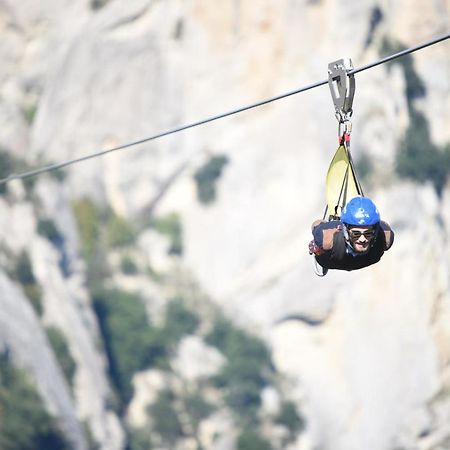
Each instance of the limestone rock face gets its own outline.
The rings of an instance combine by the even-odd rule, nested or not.
[[[76,449],[87,449],[87,444],[76,416],[68,387],[59,367],[55,361],[53,354],[49,349],[49,345],[30,304],[20,291],[11,282],[3,272],[0,275],[0,284],[2,295],[0,296],[1,308],[0,318],[1,334],[0,344],[2,351],[8,348],[17,364],[29,370],[34,376],[38,384],[51,412],[58,416],[62,428]]]
[[[87,0],[67,1],[50,0],[1,3],[0,138],[3,149],[35,166],[50,162],[60,162],[142,140],[141,144],[68,167],[62,189],[45,177],[35,184],[39,208],[28,200],[21,184],[10,185],[11,201],[0,199],[1,264],[7,267],[7,255],[27,250],[44,293],[44,313],[41,323],[6,274],[0,275],[0,342],[13,350],[16,360],[33,372],[50,407],[58,413],[77,449],[87,448],[79,421],[87,420],[102,449],[124,449],[124,434],[116,415],[107,408],[109,391],[103,353],[95,346],[99,331],[84,283],[86,275],[70,201],[85,195],[131,221],[137,217],[178,213],[183,227],[183,253],[179,263],[190,272],[205,293],[241,325],[264,336],[272,348],[276,367],[296,383],[291,396],[303,409],[308,427],[291,449],[356,450],[390,450],[395,447],[428,450],[443,448],[449,442],[450,284],[450,193],[448,185],[439,197],[430,184],[418,185],[398,178],[395,173],[396,152],[410,122],[405,73],[399,64],[384,65],[356,74],[352,140],[354,159],[367,155],[373,163],[366,190],[397,234],[394,246],[376,266],[353,273],[330,272],[323,280],[315,277],[307,250],[312,220],[323,216],[325,171],[336,147],[337,126],[328,87],[324,86],[170,136],[147,141],[147,137],[326,79],[328,62],[350,56],[356,68],[381,58],[385,42],[410,47],[449,31],[450,0],[429,3],[401,0],[334,1],[324,0],[224,0],[219,4],[206,0],[128,1],[112,0],[95,10]],[[413,66],[426,91],[413,105],[429,122],[430,138],[441,149],[450,142],[450,58],[448,41],[414,53]],[[73,400],[40,330],[45,323],[63,328],[78,367]],[[194,175],[213,155],[225,155],[229,160],[215,186],[216,200],[208,205],[198,200]],[[212,448],[231,449],[234,441],[231,421],[222,410],[202,424],[200,431]],[[58,251],[35,232],[43,211],[63,230],[69,277],[61,269]],[[202,364],[203,344],[190,337],[179,349],[178,360],[188,374],[204,373],[217,354]],[[170,266],[159,241],[149,232],[141,235],[138,249],[164,273]],[[136,395],[129,414],[141,421],[153,378],[142,373],[135,378]],[[228,437],[214,444],[215,431],[226,429]]]

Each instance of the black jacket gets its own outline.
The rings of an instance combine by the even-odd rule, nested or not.
[[[321,222],[313,228],[314,243],[316,247],[315,256],[318,263],[325,268],[351,271],[363,268],[376,263],[380,260],[386,250],[392,246],[394,238],[394,234],[389,225],[385,222],[381,222],[373,241],[371,247],[367,253],[361,254],[356,254],[350,251],[344,236],[343,225],[339,220],[327,222]]]

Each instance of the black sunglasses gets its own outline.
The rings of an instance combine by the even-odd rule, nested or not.
[[[354,230],[350,229],[349,232],[350,235],[352,239],[359,239],[361,236],[362,234],[368,240],[372,238],[375,234],[375,230],[366,230],[363,232],[362,232],[358,230]]]

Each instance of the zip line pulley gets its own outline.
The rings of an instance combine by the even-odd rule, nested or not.
[[[341,59],[328,64],[328,82],[334,105],[336,117],[341,124],[349,120],[353,112],[352,107],[355,90],[355,80],[354,75],[350,73],[353,69],[353,65],[351,59],[347,58],[348,59]]]
[[[340,218],[343,209],[346,203],[349,198],[358,195],[364,195],[361,186],[357,177],[350,151],[350,135],[352,128],[350,118],[353,112],[352,108],[355,91],[355,79],[353,73],[353,65],[351,59],[341,59],[328,64],[328,82],[335,110],[335,114],[339,124],[339,146],[332,160],[328,170],[326,181],[327,205],[324,215],[324,220],[329,212],[328,220],[335,220]]]

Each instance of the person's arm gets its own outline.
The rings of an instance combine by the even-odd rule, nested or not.
[[[328,222],[322,221],[319,222],[317,221],[313,223],[313,228],[312,233],[314,238],[314,242],[317,247],[321,249],[321,253],[331,250],[333,246],[333,242],[334,234],[339,231],[338,226],[341,223],[338,221],[332,221]]]

